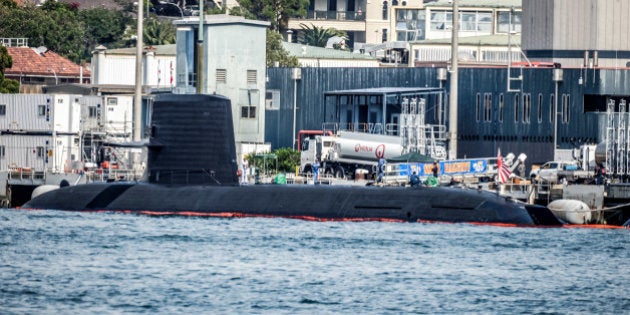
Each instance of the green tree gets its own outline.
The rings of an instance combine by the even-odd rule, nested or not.
[[[347,38],[347,34],[343,31],[338,30],[333,28],[326,28],[326,29],[315,26],[311,24],[311,26],[301,23],[300,25],[303,30],[299,32],[298,42],[304,44],[312,46],[321,47],[325,47],[328,41],[331,37],[336,36]]]
[[[266,65],[269,67],[275,66],[276,61],[280,67],[298,67],[299,65],[298,59],[294,56],[289,56],[288,52],[287,52],[282,45],[282,37],[280,34],[267,29],[266,52]]]
[[[260,20],[269,21],[271,24],[271,29],[278,32],[288,29],[288,20],[293,17],[305,17],[307,12],[306,10],[309,4],[310,0],[240,0],[239,3],[242,8]]]
[[[57,4],[53,1],[48,1],[40,8],[34,6],[14,7],[6,5],[0,5],[0,33],[3,37],[28,38],[30,47],[45,46],[53,51],[74,61],[79,62],[83,53],[83,46],[84,32],[82,23],[77,17],[77,11],[75,7],[61,3]]]
[[[128,25],[132,23],[132,19],[121,11],[110,10],[101,8],[96,8],[79,11],[79,17],[83,23],[85,33],[83,57],[87,59],[91,58],[91,53],[97,45],[103,45],[109,48],[117,48],[121,47],[120,41]]]
[[[157,45],[174,44],[176,41],[176,29],[174,25],[170,19],[160,19],[154,16],[153,16],[146,20],[143,30],[143,40],[146,45]]]
[[[295,172],[296,168],[300,163],[300,152],[291,148],[280,148],[274,151],[275,156],[276,155],[278,163],[278,170],[284,172],[288,172],[292,173]]]
[[[157,45],[172,44],[176,42],[176,29],[171,19],[161,19],[154,15],[151,15],[146,21],[143,27],[143,45]],[[121,40],[122,45],[128,47],[136,46],[135,45],[137,30],[137,22],[128,27],[124,35]]]
[[[6,79],[4,75],[6,69],[12,67],[12,58],[9,54],[5,46],[0,46],[0,93],[19,93],[19,82],[15,80]]]

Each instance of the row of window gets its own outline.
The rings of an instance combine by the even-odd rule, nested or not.
[[[496,20],[493,24],[493,15],[491,11],[460,11],[459,28],[462,31],[479,31],[489,33],[493,33],[493,25],[496,27],[495,33],[521,32],[521,12],[510,13],[509,11],[503,11],[497,12]],[[422,9],[398,9],[396,12],[396,41],[413,41],[424,40],[426,37],[425,27],[426,15],[426,11]],[[446,31],[452,29],[452,11],[442,10],[436,10],[430,12],[430,29],[437,31]]]
[[[518,93],[514,95],[513,104],[513,108],[514,122],[530,123],[532,110],[531,93]],[[476,122],[493,122],[493,93],[483,93],[483,101],[481,92],[476,94]],[[569,123],[571,103],[569,94],[562,94],[561,103],[560,111],[556,113],[561,117],[561,121],[564,125]],[[543,119],[543,109],[544,105],[543,94],[539,92],[537,104],[537,119],[538,123],[542,123]],[[499,122],[504,122],[504,95],[499,93],[497,120]],[[548,118],[550,123],[554,123],[555,101],[555,95],[551,93],[548,104],[549,112]],[[522,107],[520,104],[522,100]]]
[[[45,147],[36,147],[36,154],[37,158],[43,158],[46,156],[46,152]],[[0,159],[2,159],[6,158],[6,148],[4,145],[0,145]]]

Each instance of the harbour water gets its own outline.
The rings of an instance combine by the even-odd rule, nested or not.
[[[514,228],[463,224],[360,222],[314,222],[288,219],[240,218],[155,217],[116,213],[86,213],[0,209],[0,314],[403,314],[416,313],[571,313],[630,314],[630,231],[626,229],[543,228]]]

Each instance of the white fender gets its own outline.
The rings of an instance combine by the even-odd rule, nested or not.
[[[591,222],[591,210],[587,204],[579,200],[563,199],[559,199],[561,200],[556,200],[548,204],[547,208],[548,207],[557,218],[572,224],[585,224]]]
[[[34,189],[32,193],[31,198],[32,199],[47,192],[58,189],[61,187],[58,185],[40,185]]]

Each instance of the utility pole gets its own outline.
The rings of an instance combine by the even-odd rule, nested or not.
[[[450,87],[449,110],[449,150],[448,159],[457,159],[457,153],[458,121],[458,25],[459,19],[458,4],[458,0],[453,0],[452,36],[451,55],[451,74]]]

